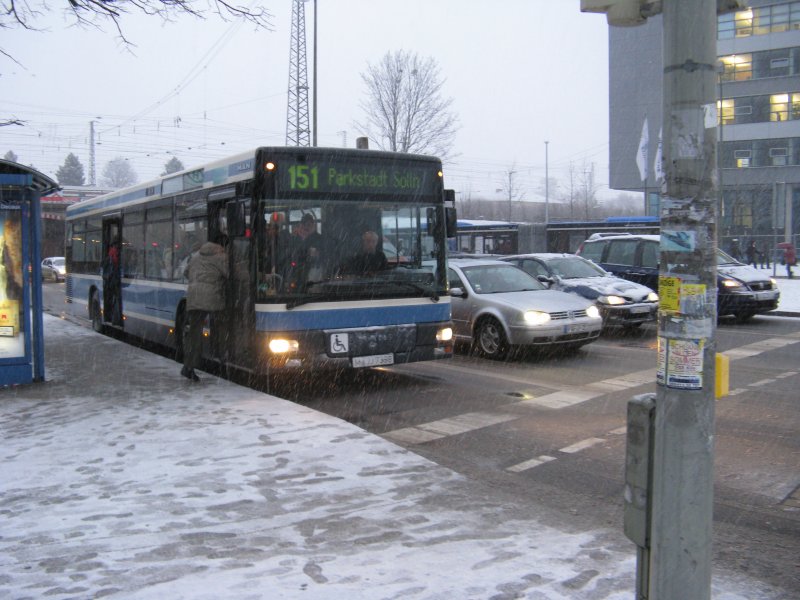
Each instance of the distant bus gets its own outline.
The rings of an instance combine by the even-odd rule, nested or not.
[[[96,330],[116,329],[182,352],[187,282],[184,273],[192,252],[209,239],[225,243],[231,272],[224,323],[209,323],[204,354],[208,359],[260,373],[276,368],[299,368],[315,366],[363,367],[451,357],[450,301],[447,294],[445,261],[447,218],[455,225],[454,209],[446,208],[441,162],[433,157],[350,149],[264,147],[73,205],[67,209],[67,265],[66,306],[71,313],[89,316]],[[374,273],[348,273],[344,266],[360,249],[365,231],[375,232],[388,261],[385,269]],[[297,231],[302,219],[312,220],[319,247],[312,257],[297,250],[303,247]],[[105,256],[118,255],[119,269],[103,269]]]
[[[574,253],[582,242],[595,233],[659,234],[659,217],[637,216],[635,217],[609,217],[599,220],[571,221],[552,221],[548,224],[479,220],[459,219],[457,240],[449,242],[451,252],[474,254],[496,254],[505,255],[538,252],[559,252]]]
[[[544,225],[539,224],[483,220],[457,219],[457,237],[455,241],[450,241],[450,249],[454,252],[472,254],[501,254],[506,255],[524,252],[544,251]]]

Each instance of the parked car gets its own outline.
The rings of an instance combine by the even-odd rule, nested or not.
[[[732,315],[741,323],[756,315],[777,309],[780,294],[775,280],[740,262],[718,248],[717,253],[717,278],[718,316]],[[626,279],[657,289],[659,273],[659,253],[660,235],[621,235],[587,240],[578,249],[577,254],[594,262],[604,269]]]
[[[484,356],[495,359],[503,359],[513,347],[561,348],[576,349],[595,340],[599,335],[603,323],[598,308],[591,302],[575,295],[548,289],[543,284],[513,265],[495,260],[471,259],[450,259],[448,269],[448,277],[451,299],[451,310],[456,341],[469,342]]]
[[[48,257],[43,260],[41,264],[42,276],[43,279],[49,279],[57,282],[65,280],[66,270],[65,257]]]
[[[515,265],[543,283],[551,289],[576,294],[595,303],[600,311],[605,327],[616,327],[635,328],[644,323],[656,320],[658,307],[658,295],[649,287],[615,276],[588,260],[572,254],[546,253],[536,253],[504,257],[500,259]]]

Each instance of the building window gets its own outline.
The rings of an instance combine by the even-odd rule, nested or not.
[[[770,157],[772,166],[787,166],[787,158],[788,152],[787,148],[783,147],[774,147],[769,149],[769,157]]]
[[[718,103],[719,109],[720,123],[723,125],[729,125],[735,123],[734,113],[735,114],[734,99],[723,99]]]
[[[734,153],[735,164],[736,168],[746,168],[750,166],[751,150],[736,150]]]
[[[770,96],[770,121],[776,122],[779,121],[788,121],[788,110],[789,94],[774,94]]]
[[[722,82],[731,81],[741,81],[753,79],[753,58],[751,53],[728,55],[720,58],[723,68],[720,78]]]
[[[718,16],[718,29],[717,33],[718,39],[730,39],[736,37],[745,37],[787,31],[791,29],[800,29],[800,7],[797,2],[791,4],[780,4],[743,10]]]

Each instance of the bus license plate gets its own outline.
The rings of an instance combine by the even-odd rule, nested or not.
[[[356,357],[352,357],[352,366],[355,368],[368,367],[394,364],[394,355],[391,353],[387,354]]]

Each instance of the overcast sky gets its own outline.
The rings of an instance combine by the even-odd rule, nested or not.
[[[446,80],[444,94],[454,99],[453,108],[460,122],[454,150],[457,156],[446,165],[446,185],[474,198],[495,194],[512,168],[527,199],[534,199],[545,174],[545,141],[549,141],[549,175],[565,181],[569,164],[580,170],[594,164],[598,183],[608,181],[608,34],[604,15],[581,14],[578,0],[504,0],[498,3],[474,0],[318,0],[318,143],[327,146],[354,145],[365,88],[360,77],[369,63],[377,63],[385,53],[403,49],[436,59]],[[12,149],[22,161],[52,176],[70,151],[77,154],[89,175],[89,121],[96,120],[98,181],[105,163],[118,156],[129,159],[141,182],[158,176],[173,154],[189,167],[260,145],[285,144],[291,0],[264,2],[273,15],[274,31],[254,30],[252,25],[182,17],[175,23],[163,23],[156,17],[130,15],[121,20],[124,33],[136,46],[126,49],[109,25],[102,31],[73,27],[61,11],[50,11],[40,23],[47,31],[4,30],[2,45],[22,66],[0,56],[0,118],[14,117],[26,121],[25,127],[0,127],[0,156]],[[306,19],[310,84],[312,75],[313,4],[308,2]]]

